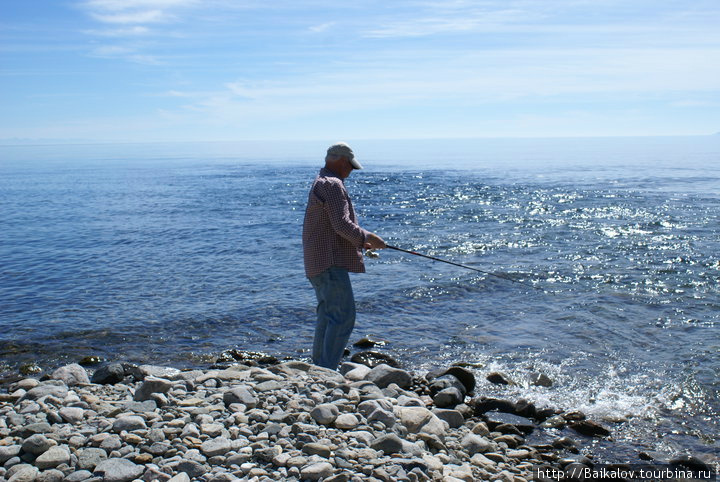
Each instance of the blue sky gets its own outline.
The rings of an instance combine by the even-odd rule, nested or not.
[[[212,140],[524,137],[711,134],[720,131],[720,1],[628,0],[342,1],[310,0],[3,0],[0,10],[0,139],[7,143],[17,139],[104,141],[201,141]]]

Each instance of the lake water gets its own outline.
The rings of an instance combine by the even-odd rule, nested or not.
[[[613,425],[614,442],[596,441],[592,451],[610,461],[634,461],[643,449],[674,453],[720,454],[720,358],[720,136],[676,138],[353,142],[354,150],[367,169],[353,173],[347,184],[363,226],[396,245],[518,280],[521,284],[388,250],[378,259],[367,259],[367,274],[352,276],[359,314],[352,341],[369,334],[390,341],[385,350],[408,368],[419,372],[457,362],[475,363],[481,394],[528,398],[542,405],[579,409],[598,420],[627,415],[629,422]],[[307,193],[328,143],[303,142],[0,147],[0,371],[13,372],[26,362],[48,368],[89,356],[184,367],[207,366],[218,353],[229,348],[264,351],[275,355],[308,358],[314,320],[314,294],[303,273],[300,235]],[[488,371],[502,371],[518,383],[514,388],[496,387],[483,380]],[[528,386],[532,371],[546,373],[554,382],[551,388]]]

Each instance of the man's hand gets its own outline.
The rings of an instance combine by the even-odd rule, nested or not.
[[[368,233],[365,240],[364,249],[382,249],[386,248],[386,244],[382,238],[373,233]]]

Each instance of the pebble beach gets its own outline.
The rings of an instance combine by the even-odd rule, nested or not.
[[[495,480],[520,482],[546,479],[542,474],[593,466],[592,456],[581,455],[583,441],[611,436],[611,427],[586,419],[582,413],[539,408],[524,400],[488,398],[474,392],[474,374],[457,366],[437,373],[418,375],[382,363],[373,367],[346,361],[337,372],[294,360],[267,364],[252,362],[202,370],[181,370],[159,366],[112,363],[91,372],[77,363],[61,367],[42,379],[24,378],[13,383],[0,393],[0,479],[12,481],[231,481],[460,481]],[[699,468],[705,466],[702,460],[686,456],[671,463]]]

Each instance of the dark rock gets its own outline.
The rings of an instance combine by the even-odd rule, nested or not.
[[[505,375],[501,373],[497,372],[493,372],[488,374],[486,378],[491,383],[499,385],[514,385],[514,383]]]
[[[470,402],[474,408],[475,415],[478,416],[490,411],[495,411],[509,413],[516,413],[515,404],[507,400],[492,398],[481,397]]]
[[[669,465],[680,466],[689,469],[693,471],[709,471],[713,468],[697,457],[689,455],[680,455],[669,460]]]
[[[543,421],[558,414],[558,410],[551,408],[547,408],[537,409],[536,407],[536,413],[534,418],[539,421]]]
[[[456,376],[449,374],[444,374],[440,376],[433,379],[430,383],[429,387],[431,395],[433,396],[443,390],[450,388],[455,388],[461,393],[464,399],[466,392],[465,386]]]
[[[260,364],[265,365],[274,365],[279,363],[277,357],[260,352],[245,351],[234,349],[223,351],[218,357],[216,363],[229,362],[242,362],[243,364],[250,365]]]
[[[475,376],[472,372],[460,366],[452,366],[443,374],[450,375],[455,377],[462,383],[465,388],[466,393],[470,394],[474,391],[476,384]]]
[[[84,356],[79,362],[80,365],[84,366],[88,366],[97,365],[104,362],[105,361],[103,357],[97,356]]]
[[[495,432],[499,432],[503,434],[519,435],[523,435],[522,431],[514,425],[510,424],[500,424],[491,429]]]
[[[453,407],[460,404],[464,401],[464,393],[455,387],[449,387],[435,394],[433,398],[433,402],[436,406],[440,408]]]
[[[97,384],[114,384],[122,382],[125,377],[125,371],[123,367],[120,363],[112,363],[99,368],[91,377],[91,382]]]
[[[364,352],[355,353],[351,358],[351,362],[365,365],[371,368],[374,368],[381,364],[385,364],[395,368],[399,368],[399,363],[388,355],[382,353],[370,351],[362,351]]]
[[[515,402],[515,414],[524,417],[531,418],[535,418],[537,411],[535,405],[527,400],[523,399],[520,399]]]
[[[596,422],[588,420],[582,420],[580,421],[574,422],[569,425],[570,428],[583,435],[594,437],[604,437],[610,435],[611,432],[606,428],[600,424]]]
[[[581,421],[586,419],[586,415],[583,412],[579,411],[570,411],[572,412],[567,412],[562,414],[564,419],[569,422],[576,421]]]
[[[384,346],[388,344],[387,340],[377,339],[373,338],[368,336],[369,337],[364,337],[352,344],[354,347],[366,349],[368,348],[372,348],[376,346]]]
[[[546,387],[547,388],[552,387],[553,383],[551,379],[546,375],[542,373],[530,373],[530,384],[534,386]]]
[[[497,428],[505,425],[515,426],[520,432],[527,434],[532,433],[535,429],[535,425],[533,421],[527,418],[503,412],[486,412],[483,417],[491,431],[502,431]],[[502,433],[515,433],[512,431]]]
[[[130,363],[121,363],[124,371],[125,377],[130,377],[134,382],[138,382],[144,380],[145,374],[137,365]]]
[[[565,449],[575,453],[579,452],[579,444],[573,439],[569,437],[562,437],[552,442],[552,446],[561,449]]]

